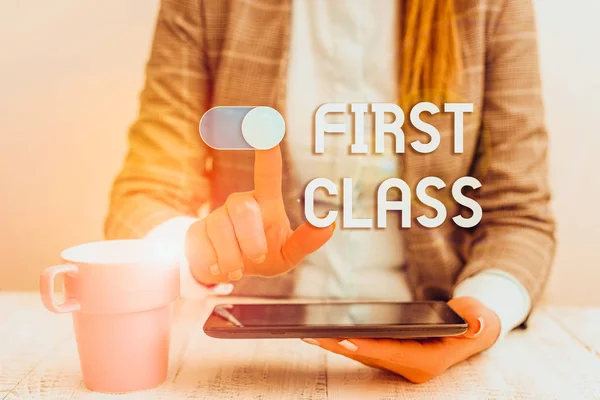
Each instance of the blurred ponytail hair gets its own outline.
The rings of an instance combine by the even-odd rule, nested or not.
[[[457,25],[454,4],[454,0],[403,0],[401,12],[402,17],[400,37],[401,42],[400,89],[401,96],[400,105],[420,101],[430,101],[436,103],[444,102],[455,85],[459,83],[460,72],[462,68],[460,46],[458,38]],[[429,98],[417,99],[424,96]]]

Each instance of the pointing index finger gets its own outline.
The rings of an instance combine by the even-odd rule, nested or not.
[[[254,191],[256,198],[259,203],[265,201],[282,199],[282,159],[280,147],[277,145],[269,150],[255,150],[254,178]]]
[[[249,111],[243,119],[241,128],[242,134],[246,142],[255,148],[254,182],[255,186],[255,195],[258,202],[273,200],[282,198],[281,190],[282,184],[282,164],[281,153],[279,145],[285,133],[285,123],[280,113],[271,107],[259,106]]]

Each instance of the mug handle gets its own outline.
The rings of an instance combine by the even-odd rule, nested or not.
[[[54,284],[56,276],[65,273],[77,273],[79,268],[75,265],[69,264],[64,264],[47,268],[43,271],[40,277],[40,289],[42,302],[47,309],[56,313],[66,313],[75,312],[80,310],[80,305],[75,298],[67,299],[63,304],[57,304],[55,300],[54,291]]]

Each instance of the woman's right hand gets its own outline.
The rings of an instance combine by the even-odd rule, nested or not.
[[[205,284],[222,283],[239,280],[243,275],[275,276],[289,271],[309,254],[317,250],[329,240],[333,233],[334,225],[324,228],[316,228],[306,222],[293,231],[285,211],[282,193],[282,160],[280,148],[277,146],[269,150],[255,150],[254,191],[231,194],[223,206],[215,210],[202,220],[193,224],[187,232],[185,243],[185,251],[192,275],[200,282]]]

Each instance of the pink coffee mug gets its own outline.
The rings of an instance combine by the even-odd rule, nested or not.
[[[64,264],[46,268],[41,275],[40,282],[41,298],[46,308],[57,313],[73,313],[73,320],[84,384],[91,390],[110,393],[135,391],[153,388],[164,382],[167,372],[170,336],[172,303],[179,297],[179,264],[175,256],[157,243],[143,240],[119,240],[89,243],[66,249],[61,256]],[[64,303],[58,304],[54,294],[54,280],[60,274],[64,275]]]

